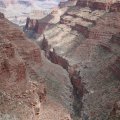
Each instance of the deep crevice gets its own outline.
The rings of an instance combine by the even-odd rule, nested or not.
[[[79,119],[81,117],[82,101],[83,95],[85,92],[86,91],[84,85],[81,80],[80,71],[78,71],[75,67],[70,65],[68,61],[64,58],[60,56],[56,53],[54,48],[50,48],[52,47],[48,44],[47,38],[46,40],[45,35],[43,35],[43,39],[41,43],[40,44],[40,48],[44,51],[45,57],[53,63],[56,64],[60,65],[64,69],[68,72],[71,83],[73,87],[73,91],[72,93],[74,97],[73,106],[74,113],[70,115],[72,116],[71,117],[75,120]]]

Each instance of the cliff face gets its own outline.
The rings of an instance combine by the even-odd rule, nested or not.
[[[116,10],[111,11],[111,7],[108,12],[105,8],[103,9],[101,5],[101,1],[97,1],[98,7],[87,7],[77,3],[77,6],[71,7],[68,10],[61,18],[60,23],[50,29],[46,30],[44,33],[48,42],[55,50],[57,54],[63,57],[68,60],[69,64],[77,70],[80,70],[81,81],[78,81],[75,76],[73,81],[72,81],[74,88],[79,88],[78,95],[83,96],[83,106],[79,106],[82,107],[82,111],[79,111],[79,107],[76,112],[80,114],[80,112],[83,119],[98,120],[102,120],[110,119],[114,118],[115,120],[119,119],[119,105],[118,107],[119,99],[119,89],[120,81],[119,74],[120,70],[119,66],[120,62],[119,59],[120,55],[119,38],[120,25],[118,21],[120,21],[120,13]],[[81,84],[85,86],[87,94],[83,92],[83,86],[81,89]],[[42,38],[39,38],[38,41],[42,41]],[[106,5],[103,1],[102,4]],[[114,3],[115,4],[119,5],[120,4]],[[81,94],[82,92],[85,94]],[[83,3],[84,4],[84,0]]]
[[[39,78],[33,81],[32,74],[28,74],[27,68],[28,69],[29,68],[33,69],[31,68],[36,65],[40,67],[41,65],[41,55],[40,50],[34,43],[30,41],[25,38],[24,34],[14,26],[9,23],[4,17],[4,15],[0,13],[0,119],[3,120],[5,119],[10,120],[28,120],[39,119],[39,116],[41,103],[44,99],[46,95],[45,91],[44,80],[44,79]]]
[[[19,120],[28,119],[52,120],[72,120],[70,119],[78,120],[82,119],[97,120],[110,120],[112,119],[119,120],[120,115],[119,110],[120,74],[119,76],[120,70],[120,44],[119,40],[120,36],[119,32],[120,30],[120,22],[119,4],[115,3],[111,4],[106,7],[106,3],[99,1],[89,1],[88,4],[86,0],[79,3],[78,1],[77,6],[68,7],[68,8],[64,15],[62,15],[60,21],[49,28],[44,30],[45,36],[48,41],[44,41],[41,47],[44,51],[41,52],[39,48],[34,43],[29,41],[14,25],[10,25],[10,24],[1,13],[0,18],[1,52],[0,59],[1,63],[0,70],[0,78],[1,82],[0,86],[1,94],[1,105],[0,109],[2,118],[14,119],[14,117]],[[41,37],[37,39],[38,44],[44,39]],[[36,30],[38,26],[37,20],[36,23],[33,27]],[[112,9],[113,4],[117,6],[115,9]],[[44,87],[44,81],[46,81],[46,89]],[[47,101],[42,105],[42,101]],[[47,91],[47,97],[45,98],[46,91]],[[53,51],[49,50],[54,47]],[[7,107],[9,103],[9,110]],[[72,114],[72,119],[70,115],[70,114]],[[24,105],[24,109],[22,109]],[[15,112],[19,110],[19,112]]]
[[[85,7],[89,7],[94,10],[96,9],[101,10],[105,10],[115,12],[116,11],[120,11],[120,2],[119,4],[120,1],[119,0],[117,1],[111,1],[107,0],[107,1],[102,0],[104,1],[100,0],[78,0],[76,5],[78,6]]]
[[[61,67],[52,63],[46,59],[40,49],[36,44],[25,37],[24,33],[19,30],[16,26],[11,23],[6,19],[5,19],[3,14],[0,14],[0,120],[29,120],[60,120],[62,119],[67,120],[71,120],[70,114],[73,113],[72,105],[73,101],[72,94],[72,86],[70,82],[69,75],[66,70],[65,70]]]

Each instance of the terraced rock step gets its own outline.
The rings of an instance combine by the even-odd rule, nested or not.
[[[117,0],[113,1],[111,1],[107,0],[109,1],[103,0],[78,0],[77,5],[77,6],[86,7],[86,6],[89,7],[94,10],[96,9],[101,10],[112,11],[116,12],[114,11],[120,11],[119,7],[120,9],[120,1],[119,0],[115,1]]]

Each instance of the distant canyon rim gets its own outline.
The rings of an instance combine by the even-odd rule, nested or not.
[[[12,1],[8,0],[0,0],[0,12],[4,13],[5,17],[15,24],[20,25],[18,26],[22,26],[25,25],[25,21],[27,17],[31,17],[35,19],[40,19],[44,17],[49,14],[52,10],[57,8],[60,2],[60,0],[49,0],[51,1],[46,0],[42,1],[38,0],[10,0]]]

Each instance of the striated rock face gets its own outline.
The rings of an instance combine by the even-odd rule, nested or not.
[[[61,66],[66,70],[68,71],[69,64],[67,60],[56,54],[54,47],[52,51],[51,48],[51,47],[48,43],[47,38],[46,40],[45,35],[41,44],[41,49],[45,51],[45,55],[52,63],[57,64]]]
[[[81,99],[82,101],[83,94],[85,93],[85,89],[83,84],[81,80],[80,73],[80,71],[77,71],[74,66],[70,66],[68,60],[67,60],[64,58],[60,56],[56,53],[54,47],[52,52],[51,47],[48,43],[47,38],[46,40],[45,35],[42,41],[41,45],[42,51],[43,49],[45,53],[45,57],[47,57],[51,62],[61,66],[62,67],[67,71],[65,72],[68,72],[69,81],[70,81],[73,87],[72,92],[73,95],[72,96],[70,94],[70,99],[73,96],[74,98],[71,104],[69,105],[72,106],[72,110],[74,111],[71,111],[72,118],[75,118],[73,117],[80,114],[80,112],[82,104]],[[67,87],[69,82],[66,80],[67,81],[66,85]],[[66,102],[69,102],[69,98],[68,101]],[[68,92],[67,95],[69,94]],[[55,73],[57,73],[56,71]],[[63,76],[64,78],[64,75]],[[70,85],[69,86],[70,88]]]
[[[49,14],[43,18],[40,19],[38,18],[33,19],[35,18],[27,18],[26,20],[26,24],[23,29],[26,34],[29,38],[33,38],[35,39],[39,37],[39,36],[43,34],[46,29],[50,29],[58,23],[59,23],[60,19],[61,16],[66,12],[68,8],[67,7],[63,8],[59,9],[59,8],[54,10]]]
[[[31,38],[35,36],[36,33],[41,34],[43,33],[47,26],[47,25],[51,24],[49,23],[52,18],[53,20],[53,16],[51,14],[47,16],[40,20],[36,20],[28,18],[27,17],[25,28],[24,26],[24,31],[28,32],[28,36]]]
[[[59,65],[51,63],[48,59],[46,59],[44,55],[42,55],[44,60],[43,62],[43,66],[39,70],[38,72],[43,74],[41,74],[43,78],[45,77],[46,82],[47,86],[47,90],[48,96],[50,96],[52,99],[52,101],[56,101],[62,105],[64,109],[65,109],[71,113],[72,115],[73,111],[73,106],[72,108],[73,102],[73,97],[72,93],[73,89],[71,82],[70,83],[69,73]]]
[[[75,50],[85,39],[89,37],[90,34],[93,34],[90,31],[91,28],[96,25],[97,20],[102,17],[105,13],[105,11],[101,11],[95,10],[93,11],[89,8],[81,8],[74,6],[76,7],[70,7],[67,11],[62,17],[61,15],[60,24],[59,23],[55,25],[50,29],[49,29],[44,32],[49,44],[50,44],[52,48],[55,48],[56,53],[59,55],[65,57],[63,58],[67,58],[68,61],[73,64],[80,61],[77,59],[72,59],[74,58],[70,56],[73,55],[74,48]],[[42,41],[42,37],[41,36],[38,40],[38,41]],[[55,32],[52,32],[53,31]]]
[[[4,15],[0,13],[0,120],[34,120],[38,120],[40,116],[39,115],[42,101],[44,101],[46,94],[45,90],[44,79],[39,78],[33,81],[32,74],[28,74],[28,68],[33,69],[31,68],[37,65],[37,66],[41,67],[42,62],[41,57],[40,49],[32,42],[28,40],[27,39],[21,31],[14,26],[9,23],[4,17]]]
[[[111,5],[110,11],[112,12],[116,11],[117,12],[118,11],[119,13],[120,9],[120,1],[117,2]]]
[[[70,114],[73,113],[73,106],[72,108],[73,100],[72,93],[73,89],[67,71],[58,65],[56,65],[47,60],[41,52],[40,48],[35,43],[31,41],[26,38],[23,32],[22,32],[15,26],[5,19],[3,14],[0,14],[0,70],[0,120],[36,120],[71,120],[71,118]],[[45,85],[46,83],[46,87],[45,89]]]
[[[1,13],[0,26],[0,37],[1,41],[0,46],[1,50],[0,65],[0,78],[1,82],[0,87],[0,94],[1,104],[0,108],[2,119],[13,119],[28,120],[26,119],[35,120],[37,119],[42,120],[71,120],[70,112],[72,115],[75,113],[73,119],[76,120],[78,116],[78,120],[79,120],[81,116],[83,120],[87,119],[92,120],[102,120],[110,119],[110,120],[114,117],[119,120],[119,104],[115,101],[119,101],[120,83],[120,66],[120,49],[119,45],[120,17],[120,12],[106,12],[105,4],[97,1],[93,3],[89,3],[91,6],[83,8],[81,7],[89,5],[86,2],[85,5],[70,7],[63,16],[61,16],[60,22],[44,31],[47,39],[39,38],[37,42],[43,40],[41,47],[44,52],[42,50],[42,55],[38,47],[32,42],[26,39],[22,32],[19,31],[15,26],[10,24],[4,17]],[[33,33],[38,31],[39,26],[37,20],[36,20],[34,25],[32,29],[34,29]],[[46,90],[44,87],[44,79],[46,82]],[[43,100],[46,100],[45,104],[41,104]],[[29,26],[26,22],[26,29]],[[11,104],[8,110],[8,104]],[[45,98],[45,94],[47,94],[47,98]],[[87,90],[84,89],[84,85],[85,86]],[[55,48],[52,50],[49,48]],[[86,92],[88,94],[83,94]],[[75,99],[73,102],[73,97]],[[80,104],[82,99],[82,104]],[[74,97],[72,94],[73,91]]]
[[[82,7],[89,7],[94,10],[96,9],[101,10],[108,10],[114,12],[112,11],[116,12],[114,11],[120,11],[120,2],[119,4],[120,1],[118,0],[119,1],[114,1],[106,0],[108,1],[102,0],[78,0],[76,5]]]
[[[83,92],[84,86],[82,84],[80,75],[80,71],[78,71],[73,67],[75,66],[70,66],[69,61],[64,58],[58,55],[57,54],[54,49],[53,47],[53,51],[51,51],[50,46],[48,43],[47,38],[46,40],[45,35],[41,44],[42,51],[43,49],[45,53],[45,57],[46,57],[53,63],[61,66],[68,72],[70,80],[73,86],[74,90],[74,95],[75,93],[77,97],[78,95],[78,99],[80,97],[82,98],[84,91]]]
[[[89,7],[94,10],[96,9],[101,10],[105,10],[115,12],[116,11],[120,11],[120,1],[118,0],[119,1],[114,1],[106,0],[108,1],[102,0],[104,1],[100,0],[78,0],[76,5],[78,6],[85,7]]]
[[[71,14],[73,13],[69,14],[69,12],[67,13],[68,15],[67,17],[66,15],[62,17],[60,23],[62,24],[66,24],[66,25],[71,27],[73,31],[74,30],[75,30],[82,33],[85,37],[88,37],[89,33],[89,27],[93,24],[91,22],[85,21],[85,20],[81,18],[76,15],[77,16],[72,15],[75,13]],[[75,17],[77,18],[74,18]]]
[[[118,21],[120,21],[120,13],[116,11],[112,12],[106,12],[106,9],[98,10],[97,8],[83,7],[81,4],[80,6],[70,7],[66,13],[61,17],[61,21],[55,26],[50,29],[46,30],[44,33],[48,41],[52,48],[55,48],[55,53],[69,61],[69,64],[75,66],[75,70],[80,71],[80,77],[76,72],[75,76],[71,77],[72,79],[73,86],[78,89],[77,93],[81,96],[83,96],[82,100],[83,104],[79,108],[82,108],[82,112],[78,109],[77,110],[83,119],[96,120],[107,120],[110,116],[110,120],[112,119],[111,115],[112,113],[114,104],[119,100],[119,94],[120,90],[119,88],[120,84],[119,69],[119,59],[120,55],[119,38],[120,25]],[[87,26],[86,29],[88,28],[87,38],[85,35],[85,29],[82,30],[81,26],[84,27],[89,21],[91,23],[90,27]],[[81,91],[84,91],[83,87],[80,86],[81,84],[84,85],[87,90],[87,94],[81,94]],[[117,116],[119,115],[119,111],[117,109]],[[40,37],[37,41],[41,41]],[[78,31],[77,27],[80,29]],[[80,26],[80,28],[78,25],[82,25]],[[74,25],[74,30],[73,28]]]

